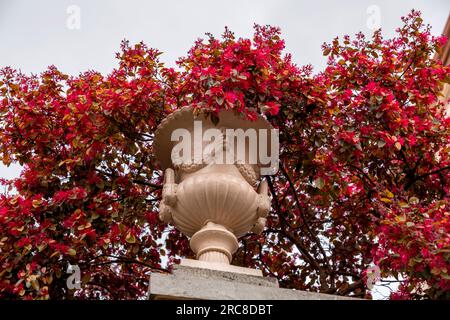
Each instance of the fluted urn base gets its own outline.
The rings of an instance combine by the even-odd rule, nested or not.
[[[209,221],[205,226],[193,235],[190,241],[190,245],[192,249],[196,254],[198,260],[202,261],[218,263],[230,264],[232,260],[232,257],[238,248],[238,241],[235,235],[223,226]]]

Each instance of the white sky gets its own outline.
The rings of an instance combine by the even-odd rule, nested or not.
[[[129,1],[47,0],[0,0],[0,67],[11,66],[25,73],[39,73],[52,63],[65,73],[74,74],[90,69],[108,73],[116,66],[115,54],[119,49],[120,41],[125,38],[133,42],[142,41],[164,52],[161,59],[169,65],[174,65],[175,60],[186,53],[195,40],[206,32],[220,35],[226,25],[239,36],[250,37],[254,23],[281,26],[287,47],[286,52],[292,53],[294,61],[300,65],[311,64],[318,70],[324,67],[325,59],[321,53],[321,43],[331,41],[336,35],[353,34],[359,31],[371,34],[367,24],[371,16],[367,11],[373,5],[379,9],[380,24],[386,36],[392,36],[396,27],[401,25],[400,17],[414,8],[422,11],[425,21],[433,26],[434,33],[441,33],[450,11],[450,2],[446,0],[345,0],[335,1],[313,0],[304,1],[294,0],[233,0],[223,1],[203,0]],[[80,29],[71,29],[67,27],[69,16],[67,10],[72,4],[80,8]],[[10,178],[19,174],[18,166],[11,165],[8,169],[0,164],[0,177]]]
[[[172,67],[176,59],[185,54],[195,40],[207,31],[219,36],[227,25],[238,36],[251,37],[253,23],[274,25],[281,27],[288,52],[292,53],[294,61],[300,65],[311,64],[318,70],[324,68],[325,60],[321,53],[321,43],[332,40],[335,36],[352,35],[359,31],[370,34],[368,23],[374,16],[367,12],[372,5],[379,9],[380,24],[386,37],[392,36],[396,27],[401,25],[400,18],[414,8],[422,11],[425,22],[432,24],[434,34],[441,33],[450,11],[450,1],[446,0],[345,0],[335,1],[313,0],[280,0],[276,1],[256,0],[234,0],[223,1],[203,0],[177,1],[173,0],[159,1],[145,1],[129,0],[125,1],[51,0],[30,1],[20,0],[0,0],[0,67],[11,66],[25,73],[39,73],[52,63],[65,73],[74,74],[90,69],[108,73],[116,66],[115,54],[119,49],[120,40],[126,38],[132,43],[141,41],[164,52],[161,59]],[[68,16],[67,10],[72,4],[80,8],[80,29],[67,28]],[[13,164],[8,168],[0,164],[0,177],[9,178],[18,176],[21,167]]]

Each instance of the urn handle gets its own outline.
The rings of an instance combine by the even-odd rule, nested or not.
[[[251,231],[259,235],[263,230],[265,226],[266,222],[266,217],[271,209],[271,202],[270,198],[268,194],[268,185],[266,180],[264,180],[259,184],[258,195],[258,202],[257,215],[258,217],[256,222]]]
[[[258,190],[258,206],[257,213],[258,217],[260,217],[264,218],[267,216],[271,209],[271,200],[268,194],[268,184],[266,180],[263,180],[260,184]]]
[[[173,169],[169,168],[165,170],[164,178],[164,182],[162,192],[162,199],[160,203],[160,212],[159,217],[163,222],[168,223],[172,221],[172,216],[171,207],[175,205],[177,200],[176,197],[177,186],[178,186],[175,182],[175,174]]]
[[[171,206],[175,205],[176,201],[176,193],[177,185],[175,182],[175,174],[173,169],[169,168],[165,170],[164,179],[164,183],[162,193],[162,198],[165,204]]]

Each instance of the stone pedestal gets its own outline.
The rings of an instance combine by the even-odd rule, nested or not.
[[[174,266],[173,274],[163,274],[155,273],[151,275],[149,293],[149,299],[154,300],[344,300],[352,298],[316,293],[279,288],[277,280],[274,278],[263,277],[260,270],[238,267],[230,265],[211,263],[203,261],[191,260],[185,259],[180,265]]]

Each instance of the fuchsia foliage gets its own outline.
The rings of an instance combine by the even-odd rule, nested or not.
[[[158,205],[161,195],[162,172],[156,167],[152,148],[153,132],[163,118],[180,107],[190,105],[216,119],[219,109],[232,109],[251,121],[260,112],[280,131],[280,170],[276,176],[267,177],[273,199],[267,227],[261,236],[250,234],[244,237],[232,264],[263,269],[265,274],[277,277],[282,287],[371,298],[366,282],[366,269],[374,263],[381,268],[382,278],[395,277],[401,284],[391,298],[412,299],[450,299],[450,118],[444,114],[444,103],[439,96],[444,84],[450,82],[450,70],[433,57],[445,43],[444,37],[433,37],[417,11],[411,11],[393,39],[384,39],[379,30],[368,40],[361,34],[334,40],[322,47],[329,63],[324,71],[313,75],[311,66],[297,67],[284,52],[284,43],[277,28],[256,26],[253,39],[238,39],[227,29],[220,40],[208,34],[208,40],[198,40],[186,56],[178,60],[178,70],[165,67],[158,59],[160,52],[141,43],[132,46],[124,40],[117,56],[119,66],[106,76],[92,71],[69,77],[53,66],[38,76],[27,76],[7,67],[0,70],[0,156],[4,164],[21,163],[23,169],[19,179],[1,180],[4,191],[0,198],[0,299],[62,299],[81,298],[134,299],[146,297],[149,272],[165,272],[163,255],[171,263],[181,256],[192,256],[187,239],[172,227],[157,221]],[[69,290],[66,285],[68,263],[79,265],[82,273],[82,290]]]

